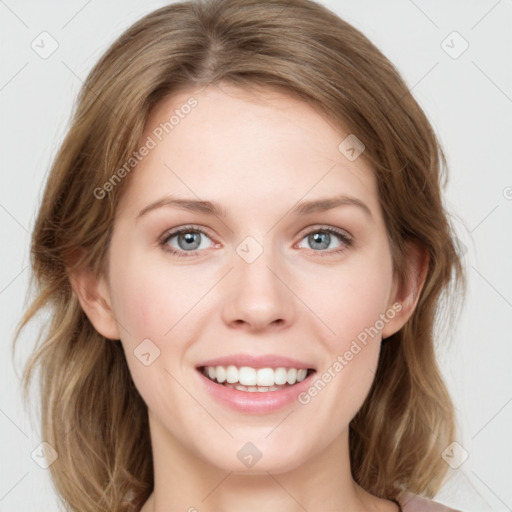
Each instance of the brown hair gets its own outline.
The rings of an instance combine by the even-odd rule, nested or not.
[[[94,190],[109,180],[138,147],[149,112],[160,100],[179,89],[227,83],[244,88],[277,87],[311,104],[339,126],[346,126],[367,146],[363,155],[374,169],[397,277],[405,278],[405,241],[414,240],[429,254],[429,267],[415,312],[402,329],[383,342],[377,373],[369,395],[350,425],[350,452],[353,477],[368,492],[390,499],[399,497],[404,490],[433,497],[442,484],[448,467],[441,457],[442,450],[456,438],[455,412],[435,358],[434,331],[444,293],[464,288],[464,272],[454,246],[450,225],[442,203],[441,188],[446,159],[431,126],[394,66],[363,34],[321,5],[309,0],[194,0],[168,5],[142,18],[117,39],[91,71],[80,93],[72,123],[52,166],[33,233],[31,255],[36,295],[20,322],[15,338],[39,310],[50,309],[51,321],[43,331],[23,373],[25,396],[36,369],[40,371],[43,437],[60,455],[49,471],[59,493],[72,511],[138,511],[153,489],[152,458],[146,406],[133,384],[120,341],[107,341],[93,327],[82,310],[69,280],[73,270],[90,267],[98,276],[103,270],[117,204],[129,177],[121,181],[104,199],[95,199]]]

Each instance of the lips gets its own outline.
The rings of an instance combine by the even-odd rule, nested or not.
[[[316,369],[312,364],[292,358],[276,355],[253,356],[245,354],[236,354],[229,356],[207,360],[206,360],[197,365],[196,368],[205,367],[227,366],[232,365],[239,368],[245,366],[255,368],[266,368],[264,367],[276,368],[280,367],[302,369]]]
[[[299,393],[310,385],[311,377],[315,370],[312,365],[295,359],[274,355],[261,356],[257,357],[241,354],[232,356],[205,361],[196,367],[201,380],[207,391],[223,404],[241,412],[258,413],[262,414],[274,411],[293,403]]]

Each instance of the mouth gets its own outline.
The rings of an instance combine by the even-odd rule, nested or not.
[[[221,365],[214,366],[201,366],[197,368],[199,372],[211,381],[220,386],[248,393],[260,393],[275,392],[287,389],[292,388],[306,379],[316,371],[312,368],[302,368],[281,366],[257,368],[249,366]]]
[[[259,415],[271,414],[297,403],[298,396],[311,386],[317,369],[309,363],[295,359],[274,354],[260,355],[259,356],[241,353],[203,361],[195,367],[198,378],[203,390],[220,405],[237,412]]]

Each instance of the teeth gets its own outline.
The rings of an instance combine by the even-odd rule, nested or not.
[[[216,378],[219,383],[224,383],[222,382],[226,381],[227,376],[225,368],[221,366],[217,366],[219,367],[216,367]]]
[[[257,377],[257,385],[260,386],[267,386],[267,387],[275,385],[275,379],[274,370],[270,368],[261,368],[263,369],[258,369],[256,373]]]
[[[226,370],[226,381],[229,383],[234,383],[239,381],[239,374],[238,369],[234,366],[228,366]]]
[[[251,386],[260,385],[257,378],[257,372],[254,368],[246,367],[241,367],[238,371],[238,380],[242,385],[247,386]]]
[[[280,385],[284,385],[287,381],[287,372],[286,368],[277,368],[274,372],[274,378],[275,384]]]
[[[266,391],[273,391],[279,389],[275,386],[291,385],[304,380],[307,375],[307,369],[286,368],[282,367],[276,368],[254,368],[245,366],[239,368],[233,365],[226,366],[206,367],[203,370],[203,374],[212,380],[238,389],[249,392]]]
[[[241,391],[250,392],[259,392],[276,391],[285,387],[287,386],[273,386],[269,387],[251,386],[246,386],[239,384],[223,384],[227,387]]]
[[[288,384],[294,384],[297,380],[297,370],[293,368],[292,368],[288,370],[287,376],[287,380]]]
[[[297,372],[297,381],[301,382],[301,381],[305,379],[307,375],[307,370],[305,369],[299,369]]]

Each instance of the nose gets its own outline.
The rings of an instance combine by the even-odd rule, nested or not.
[[[289,286],[289,279],[282,262],[280,263],[270,250],[265,249],[255,261],[248,263],[236,253],[233,254],[233,262],[234,268],[225,284],[226,299],[223,305],[223,320],[227,326],[248,331],[257,332],[267,329],[284,329],[291,325],[295,319],[297,308],[297,299]]]

